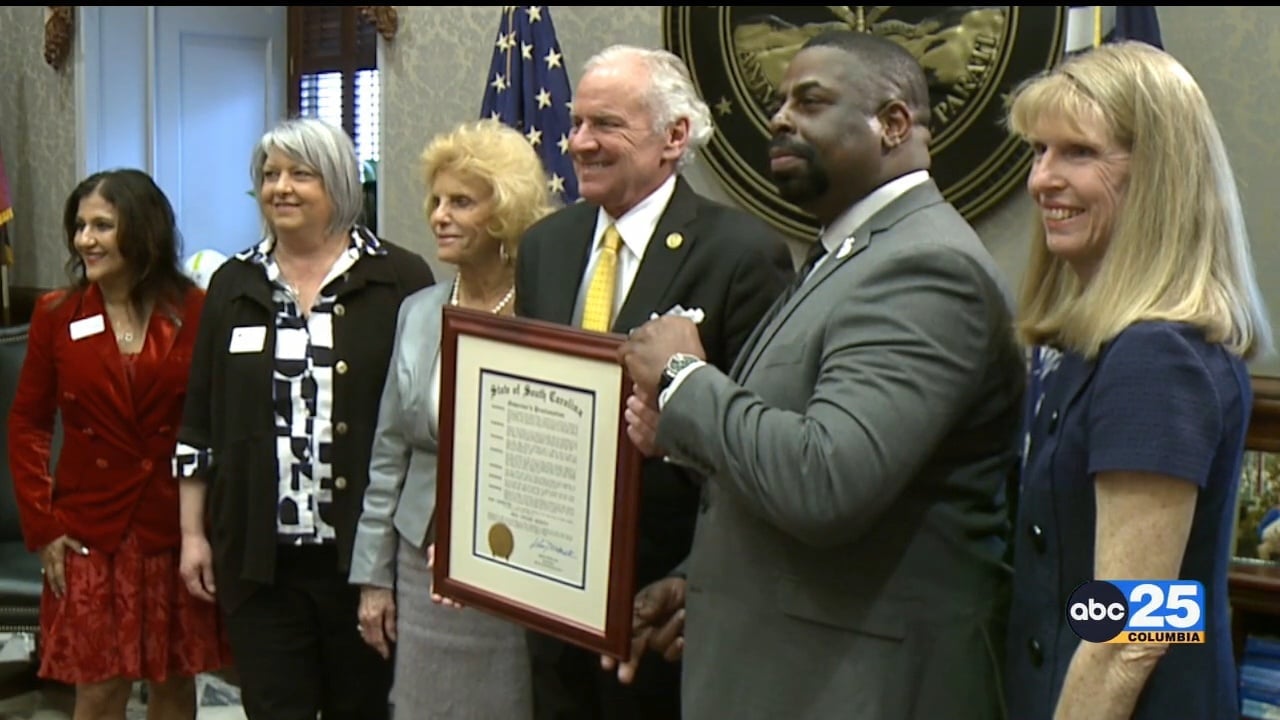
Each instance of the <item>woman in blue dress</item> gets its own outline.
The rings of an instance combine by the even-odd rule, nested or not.
[[[1226,152],[1208,103],[1190,73],[1166,53],[1138,42],[1099,46],[1030,81],[1014,92],[1008,124],[1035,152],[1027,187],[1039,211],[1017,324],[1022,341],[1044,350],[1042,396],[1034,399],[1015,530],[1015,585],[1008,639],[1006,689],[1009,717],[1017,720],[1142,718],[1221,719],[1239,716],[1227,593],[1234,510],[1252,394],[1246,361],[1270,348],[1270,329],[1254,274],[1239,198]],[[1205,633],[1200,644],[1119,644],[1082,642],[1068,624],[1067,606],[1073,590],[1089,580],[1180,579],[1203,583]]]

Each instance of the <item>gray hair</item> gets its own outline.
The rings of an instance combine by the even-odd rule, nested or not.
[[[356,225],[362,215],[364,195],[354,143],[344,130],[316,118],[296,118],[287,120],[265,133],[254,147],[250,169],[256,193],[260,191],[264,177],[264,166],[269,152],[276,150],[313,169],[319,174],[333,207],[333,216],[326,231],[330,234],[346,232]]]
[[[635,58],[641,61],[649,71],[649,87],[645,101],[654,116],[654,132],[662,132],[673,123],[684,117],[689,123],[689,141],[677,164],[677,170],[683,169],[696,157],[696,153],[709,141],[714,129],[709,107],[698,95],[686,65],[679,57],[668,51],[625,45],[612,45],[588,59],[583,68],[584,74],[601,65],[611,64],[625,58]]]

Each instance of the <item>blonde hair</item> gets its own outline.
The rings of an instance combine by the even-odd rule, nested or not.
[[[1012,132],[1026,139],[1041,121],[1064,122],[1078,133],[1087,119],[1101,119],[1114,141],[1129,152],[1129,174],[1125,194],[1103,261],[1086,286],[1067,265],[1047,249],[1044,225],[1035,222],[1031,255],[1020,298],[1019,337],[1027,344],[1054,344],[1094,358],[1102,346],[1133,323],[1156,320],[1186,323],[1202,329],[1208,341],[1220,343],[1247,360],[1271,350],[1271,329],[1255,276],[1246,228],[1230,162],[1208,102],[1190,73],[1170,55],[1140,42],[1101,45],[1021,84],[1009,101],[1008,120]]]
[[[421,156],[422,172],[428,190],[423,209],[429,217],[433,209],[431,188],[440,172],[451,172],[464,179],[482,183],[493,192],[494,207],[487,233],[501,243],[509,262],[514,262],[520,239],[525,230],[554,209],[547,176],[535,149],[521,133],[498,121],[487,119],[461,125],[449,132],[435,137],[426,147]]]

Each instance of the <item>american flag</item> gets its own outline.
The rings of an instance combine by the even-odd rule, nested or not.
[[[578,200],[578,186],[568,151],[572,92],[548,6],[503,6],[480,117],[497,119],[523,133],[537,151],[549,178],[549,189],[567,205]]]

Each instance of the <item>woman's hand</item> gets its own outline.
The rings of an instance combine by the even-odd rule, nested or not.
[[[432,587],[431,596],[433,602],[455,608],[462,608],[464,607],[461,603],[436,593]],[[427,547],[427,557],[428,569],[434,569],[434,542]]]
[[[179,571],[182,579],[189,593],[198,598],[210,602],[215,602],[216,589],[213,570],[211,549],[206,536],[202,533],[184,533],[182,537]]]
[[[397,640],[396,621],[396,609],[393,589],[364,585],[361,590],[358,612],[358,628],[364,641],[373,648],[385,659],[391,657],[391,646]]]
[[[68,549],[80,555],[88,555],[89,551],[82,543],[63,534],[40,550],[40,557],[42,568],[42,573],[54,594],[59,598],[63,597],[66,591],[65,564],[65,554]]]

